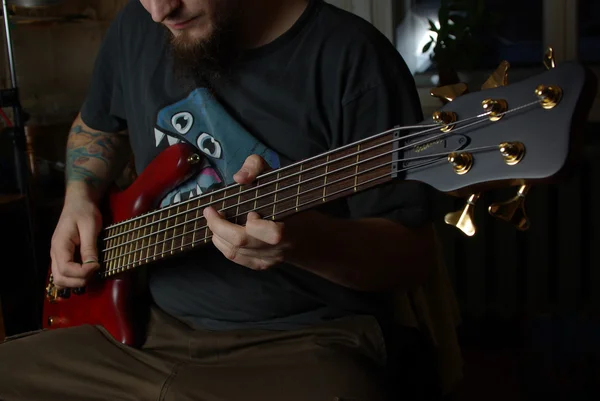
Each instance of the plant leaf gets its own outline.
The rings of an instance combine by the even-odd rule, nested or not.
[[[430,25],[429,30],[437,33],[438,31],[438,29],[434,22],[430,19],[428,19],[429,25]]]

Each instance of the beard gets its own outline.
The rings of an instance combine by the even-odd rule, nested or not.
[[[184,31],[175,36],[170,30],[166,28],[173,63],[174,75],[185,82],[190,82],[194,85],[200,85],[210,88],[229,77],[237,61],[242,54],[242,50],[239,44],[239,38],[237,30],[238,25],[238,14],[234,11],[237,7],[228,7],[224,5],[215,11],[212,17],[212,31],[207,37],[199,39],[191,36],[188,32]],[[233,1],[224,2],[220,4],[233,3]]]

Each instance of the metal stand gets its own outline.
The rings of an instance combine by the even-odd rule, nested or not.
[[[16,184],[20,195],[22,195],[25,203],[27,219],[27,225],[28,243],[30,251],[30,259],[32,263],[35,280],[32,280],[36,285],[40,276],[38,271],[37,258],[37,250],[35,245],[34,212],[31,197],[31,190],[30,171],[27,162],[27,155],[25,129],[26,115],[22,109],[19,97],[19,91],[16,74],[10,23],[8,13],[7,0],[2,0],[3,16],[5,28],[6,42],[11,78],[12,88],[0,90],[0,107],[11,107],[13,111],[13,126],[6,129],[5,134],[9,135],[12,141],[15,166],[16,180]],[[39,305],[35,301],[36,316],[40,316],[39,311]]]

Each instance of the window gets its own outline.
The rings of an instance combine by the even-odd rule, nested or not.
[[[503,60],[508,60],[513,67],[520,67],[539,66],[544,53],[543,34],[543,0],[471,0],[471,4],[480,3],[484,7],[485,13],[482,18],[473,17],[474,13],[459,13],[463,16],[473,16],[471,27],[480,27],[482,34],[477,34],[471,65],[473,70],[487,70],[495,68]],[[431,71],[433,66],[429,58],[432,49],[425,55],[422,51],[424,46],[429,41],[430,35],[437,36],[429,30],[429,18],[439,27],[440,25],[438,15],[442,0],[405,0],[410,2],[404,17],[398,26],[397,37],[397,47],[406,60],[414,74]]]
[[[596,64],[600,62],[600,1],[596,0],[579,0],[578,20],[579,32],[579,52],[581,61],[587,63],[592,63]]]

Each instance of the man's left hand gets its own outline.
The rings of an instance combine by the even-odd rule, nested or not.
[[[229,260],[255,270],[265,270],[284,261],[284,252],[292,247],[291,243],[284,237],[284,223],[262,219],[256,212],[250,212],[247,217],[246,225],[242,226],[229,222],[214,208],[209,207],[204,209],[203,213],[209,228],[213,232],[212,242]],[[240,184],[248,184],[254,181],[257,176],[268,169],[268,165],[259,155],[251,155],[246,160],[239,172],[234,175],[234,180]]]

